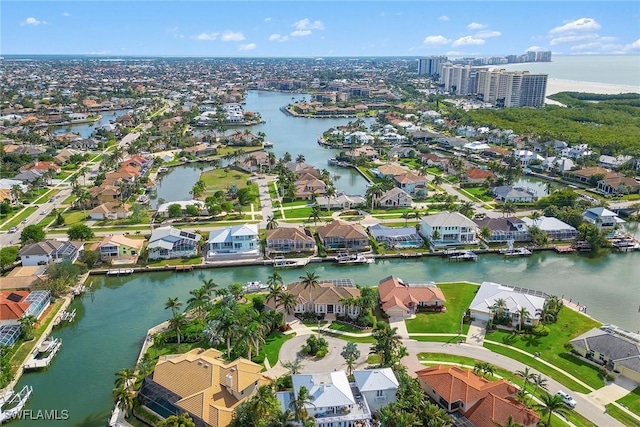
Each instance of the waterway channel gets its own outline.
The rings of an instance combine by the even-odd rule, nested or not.
[[[96,128],[98,128],[111,122],[122,116],[132,110],[123,109],[117,110],[103,111],[99,112],[101,118],[95,122],[83,123],[77,123],[61,126],[56,129],[54,133],[59,134],[70,132],[79,134],[83,138],[89,138]]]
[[[177,275],[173,273],[152,273],[113,278],[91,277],[92,291],[73,302],[71,309],[76,309],[78,314],[74,323],[54,331],[53,336],[63,339],[63,347],[47,370],[24,375],[15,389],[28,383],[35,391],[26,409],[68,411],[70,418],[66,420],[16,420],[11,425],[16,427],[65,426],[104,426],[112,405],[111,391],[114,386],[115,372],[133,365],[147,330],[168,318],[170,314],[163,306],[168,297],[176,297],[186,302],[190,290],[200,286],[204,279],[212,279],[221,285],[256,280],[266,281],[272,269],[268,267],[236,267],[194,271]],[[552,252],[541,252],[527,258],[505,260],[497,255],[480,256],[477,263],[451,263],[439,258],[381,260],[372,265],[338,266],[330,263],[310,264],[306,269],[314,271],[322,278],[351,278],[361,285],[372,286],[391,274],[412,281],[492,281],[540,290],[568,298],[587,306],[587,313],[604,322],[610,322],[634,331],[640,330],[640,252],[592,257],[584,254],[558,255]],[[246,108],[251,111],[259,111],[266,123],[252,128],[253,132],[263,131],[274,144],[274,150],[279,157],[287,150],[295,158],[297,154],[304,154],[308,162],[318,167],[326,167],[341,176],[338,187],[352,194],[364,193],[365,181],[352,170],[327,167],[326,160],[335,155],[335,151],[323,149],[316,144],[317,137],[329,127],[346,123],[348,119],[304,119],[285,116],[278,109],[291,101],[290,95],[267,92],[249,92]],[[186,198],[193,183],[187,184],[185,175],[177,174],[174,189],[165,198],[159,189],[158,197],[175,201],[178,196]],[[285,282],[295,281],[306,270],[284,270],[283,275]],[[196,179],[200,169],[189,166],[189,179]],[[174,194],[179,188],[187,191],[183,196]],[[175,172],[164,178],[166,185]]]

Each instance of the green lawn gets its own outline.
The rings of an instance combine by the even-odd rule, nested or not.
[[[71,193],[62,203],[62,204],[67,205],[72,204],[77,198],[77,196],[72,194]]]
[[[571,390],[574,391],[586,394],[590,392],[590,390],[553,368],[530,356],[525,355],[512,349],[493,344],[485,340],[484,347],[485,347],[495,353],[501,354],[525,364],[526,365],[559,382]],[[581,381],[585,381],[582,377]]]
[[[270,366],[275,366],[279,359],[279,352],[283,344],[287,341],[295,336],[295,334],[290,334],[286,335],[278,331],[271,335],[270,337],[266,339],[266,343],[261,347],[260,352],[253,360],[257,363],[263,363],[265,356],[269,361]]]
[[[630,415],[612,404],[606,404],[606,410],[609,415],[617,420],[626,426],[633,427],[640,427],[640,421]]]
[[[160,267],[168,265],[172,266],[179,265],[196,265],[202,263],[202,257],[194,257],[192,258],[181,258],[162,260],[157,260],[147,263],[148,266],[153,267]],[[135,238],[135,236],[128,236],[132,238]]]
[[[325,328],[325,330],[323,330],[322,335],[330,336],[336,338],[346,341],[350,341],[358,343],[375,343],[375,339],[374,338],[370,336],[362,337],[357,337],[347,336],[340,334],[328,332]]]
[[[631,392],[625,396],[617,400],[616,402],[625,407],[635,414],[640,416],[640,387],[637,387]]]
[[[269,183],[268,188],[270,197],[272,200],[276,200],[279,197],[276,191],[276,185],[274,182],[270,182],[272,183]]]
[[[70,226],[74,225],[78,223],[84,223],[86,219],[85,214],[82,210],[77,211],[70,210],[61,214],[65,220],[65,226]],[[86,213],[88,214],[88,210]]]
[[[443,313],[431,312],[418,313],[415,319],[406,320],[408,333],[456,333],[460,332],[462,316],[465,314],[479,287],[477,285],[469,283],[443,283],[437,285],[442,291],[446,299],[445,306],[447,311]]]
[[[424,336],[410,335],[410,339],[415,340],[421,342],[444,342],[453,344],[458,342],[459,339],[464,341],[466,337],[464,335],[444,336],[436,335],[428,336]],[[467,326],[467,330],[469,325],[464,325]]]
[[[465,188],[461,188],[459,191],[464,194],[465,193],[469,194],[478,199],[487,202],[493,201],[494,197],[489,194],[489,189],[482,187],[467,187]]]
[[[50,199],[57,195],[61,190],[59,189],[52,189],[45,193],[33,203],[35,204],[47,202]]]
[[[307,200],[293,200],[295,201],[290,201],[281,203],[282,208],[293,207],[304,207],[308,206],[311,202]]]
[[[603,387],[604,382],[599,373],[597,368],[581,360],[565,350],[564,345],[577,336],[593,328],[600,327],[600,323],[571,309],[563,308],[559,313],[557,322],[548,325],[550,332],[547,337],[537,337],[530,335],[517,336],[505,331],[496,331],[488,334],[486,340],[499,342],[507,344],[532,354],[538,352],[541,358],[563,370],[596,389]]]
[[[287,219],[291,218],[306,219],[308,218],[312,211],[312,207],[303,207],[301,208],[284,210],[284,214]]]
[[[23,210],[23,211],[16,215],[3,226],[0,228],[3,230],[7,230],[15,226],[20,225],[21,221],[25,219],[35,212],[38,208],[31,206]]]
[[[239,188],[247,187],[247,181],[251,174],[245,172],[233,169],[229,169],[228,172],[223,168],[203,172],[199,178],[204,181],[207,189],[206,193],[212,193],[219,190],[225,190],[232,185],[236,185]]]

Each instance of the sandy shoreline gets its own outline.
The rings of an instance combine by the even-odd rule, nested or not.
[[[546,96],[565,91],[580,92],[603,94],[636,93],[640,93],[640,86],[619,85],[602,83],[578,81],[553,78],[549,78],[547,84]]]

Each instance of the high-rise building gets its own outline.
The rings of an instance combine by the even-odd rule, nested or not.
[[[520,94],[520,100],[519,105],[522,106],[538,107],[543,106],[546,93],[547,80],[548,76],[547,74],[535,74],[525,73],[523,76]]]
[[[460,95],[469,95],[475,93],[475,88],[472,82],[475,81],[471,79],[471,71],[474,69],[468,65],[450,64],[446,64],[442,66],[440,77],[440,82],[444,84],[444,90],[453,94]]]
[[[538,107],[543,105],[546,91],[547,74],[532,74],[527,71],[514,71],[508,72],[502,69],[478,69],[476,72],[476,89],[475,93],[481,96],[483,100],[497,106],[506,108],[511,107],[523,106]]]
[[[540,51],[536,52],[536,62],[550,62],[551,60],[551,51]]]
[[[418,75],[425,75],[434,76],[440,74],[440,70],[443,64],[445,64],[448,60],[446,56],[430,56],[432,57],[422,58],[418,60]]]

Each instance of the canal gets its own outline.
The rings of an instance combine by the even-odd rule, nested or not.
[[[193,271],[188,273],[151,273],[117,278],[93,277],[93,290],[74,302],[71,308],[77,309],[78,315],[75,323],[54,331],[54,336],[62,338],[63,347],[47,371],[25,374],[16,388],[28,384],[34,386],[34,394],[27,408],[33,410],[68,409],[71,420],[52,422],[17,421],[11,424],[17,427],[54,425],[67,426],[103,426],[112,406],[111,394],[115,372],[134,364],[146,331],[151,327],[167,319],[170,315],[163,307],[168,297],[176,297],[186,302],[190,290],[200,286],[203,280],[210,279],[223,286],[236,282],[244,283],[251,280],[266,281],[272,269],[268,267],[236,267]],[[640,252],[592,257],[583,254],[559,255],[552,252],[541,252],[527,258],[505,260],[497,255],[480,256],[477,263],[450,263],[440,258],[383,260],[370,265],[340,266],[331,263],[309,264],[306,269],[314,271],[322,278],[352,278],[359,284],[370,287],[391,274],[412,281],[492,281],[540,290],[568,298],[587,306],[587,313],[604,322],[610,322],[634,331],[640,330],[640,280]],[[306,270],[282,270],[285,283],[297,280]]]
[[[87,123],[78,123],[60,126],[53,132],[56,134],[60,134],[70,132],[77,133],[83,138],[89,138],[96,128],[107,124],[126,114],[130,110],[122,109],[118,110],[102,111],[98,113],[102,116],[98,121]]]

